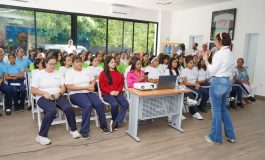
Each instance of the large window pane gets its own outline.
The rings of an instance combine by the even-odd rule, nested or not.
[[[122,50],[122,42],[123,26],[123,21],[117,20],[108,20],[108,51],[112,51],[121,52]]]
[[[124,25],[124,38],[123,51],[129,53],[131,50],[132,52],[132,48],[133,34],[133,22],[126,22],[125,20]]]
[[[32,11],[28,11],[22,10],[12,9],[0,8],[0,46],[6,47],[7,48],[9,52],[18,48],[18,47],[22,47],[25,51],[35,47],[35,38],[34,19],[34,15]]]
[[[143,52],[147,52],[147,32],[148,24],[146,23],[135,23],[134,26],[134,52],[136,53]]]
[[[148,54],[149,52],[152,56],[153,55],[155,48],[155,40],[156,32],[157,24],[153,23],[149,23],[149,27],[148,40]]]
[[[106,19],[102,18],[87,17],[83,16],[78,16],[77,19],[77,44],[82,46],[86,47],[87,50],[93,52],[93,53],[97,52],[101,50],[106,51]]]
[[[65,50],[66,46],[67,46],[67,42],[71,37],[71,16],[69,15],[57,14],[51,13],[37,12],[36,15],[36,19],[37,25],[36,23],[37,29],[37,48],[42,49],[48,50],[51,49],[56,49]]]

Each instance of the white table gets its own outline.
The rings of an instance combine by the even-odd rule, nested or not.
[[[172,121],[170,126],[181,132],[185,131],[181,128],[181,124],[182,118],[181,120],[183,105],[184,93],[190,92],[190,89],[182,90],[171,89],[159,90],[142,91],[132,88],[128,88],[127,90],[130,94],[130,102],[129,121],[127,133],[138,142],[141,140],[138,136],[138,120],[154,119],[155,118],[172,116]]]

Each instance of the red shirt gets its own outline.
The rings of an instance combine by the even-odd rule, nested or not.
[[[112,79],[112,83],[110,86],[108,83],[108,79],[104,71],[101,72],[99,78],[99,84],[102,94],[103,97],[106,94],[110,94],[111,91],[118,91],[120,93],[122,92],[124,85],[124,79],[122,75],[117,71],[116,70],[114,71],[110,71],[110,74]]]

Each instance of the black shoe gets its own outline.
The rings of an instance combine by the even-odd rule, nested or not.
[[[247,99],[251,101],[251,102],[255,102],[257,100],[253,97],[251,96],[250,95]]]
[[[229,106],[230,108],[237,109],[235,103],[235,101],[230,101],[230,105]]]
[[[244,108],[244,105],[240,102],[236,104],[238,105],[237,106],[241,107],[239,108]]]
[[[19,112],[20,110],[20,108],[15,108],[14,110],[15,112]]]
[[[101,131],[102,129],[103,133],[107,135],[108,134],[110,134],[110,130],[105,126],[103,126],[102,128],[101,126]]]
[[[26,109],[29,111],[33,110],[32,109],[32,107],[30,106]]]
[[[24,112],[25,110],[24,106],[23,108],[22,106],[20,109],[21,112]]]
[[[118,126],[117,122],[116,122],[112,120],[111,119],[110,126],[110,132],[116,131]]]
[[[87,133],[82,133],[81,135],[83,139],[87,140],[90,139],[89,134]]]

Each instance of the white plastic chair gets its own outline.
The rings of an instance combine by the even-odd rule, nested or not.
[[[4,113],[5,111],[5,96],[1,91],[0,94],[0,99],[3,101],[0,102],[0,106],[4,107],[3,108]]]
[[[110,107],[111,108],[110,104],[105,101],[104,100],[102,96],[102,93],[100,89],[99,80],[97,80],[98,94],[98,95],[100,99],[103,103],[105,105]],[[111,114],[112,113],[109,112],[105,113],[107,119],[111,119]]]

